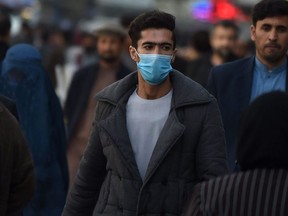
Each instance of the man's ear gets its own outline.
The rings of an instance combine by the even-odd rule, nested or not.
[[[250,37],[252,41],[255,41],[255,35],[256,27],[253,25],[251,25],[250,28]]]
[[[139,59],[140,60],[135,48],[133,46],[129,46],[129,50],[130,56],[132,59],[133,60],[137,63],[138,61],[139,63]]]
[[[172,54],[172,57],[171,62],[172,64],[175,60],[176,56],[178,50],[176,49],[175,48]]]

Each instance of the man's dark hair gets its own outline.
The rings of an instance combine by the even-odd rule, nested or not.
[[[262,0],[254,6],[252,13],[252,23],[255,27],[257,22],[257,21],[262,20],[269,17],[284,16],[288,16],[288,2],[285,0]]]
[[[130,25],[129,32],[128,32],[130,37],[132,41],[132,44],[136,49],[138,40],[141,38],[141,33],[142,31],[150,28],[161,29],[163,28],[171,31],[173,35],[173,48],[177,47],[176,46],[176,39],[174,29],[175,31],[175,18],[173,15],[157,10],[152,10],[154,11],[147,12],[140,15],[133,20]]]
[[[0,40],[3,37],[7,36],[10,32],[11,24],[10,17],[8,13],[4,11],[0,10]]]
[[[235,24],[236,23],[230,20],[221,20],[216,23],[214,25],[212,32],[213,34],[213,30],[218,27],[220,26],[227,29],[229,28],[234,30],[236,34],[236,36],[238,36],[239,30],[238,26]]]

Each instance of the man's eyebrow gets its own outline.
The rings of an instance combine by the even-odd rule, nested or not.
[[[161,45],[159,46],[167,45],[171,46],[174,44],[167,42],[160,43],[147,41],[148,42],[143,42],[142,46],[143,45]]]
[[[272,26],[272,24],[264,23],[263,22],[262,26]]]
[[[287,30],[287,26],[285,25],[277,25],[276,28],[286,28]]]
[[[278,24],[280,25],[276,25],[276,28],[287,28],[287,26],[285,25]],[[265,23],[261,25],[264,27],[270,27],[274,26],[271,24]]]

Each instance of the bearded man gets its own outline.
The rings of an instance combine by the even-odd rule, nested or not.
[[[269,1],[263,0],[255,5],[252,14],[252,23],[250,27],[251,40],[255,43],[255,55],[221,65],[212,69],[208,83],[207,90],[217,98],[225,130],[229,168],[231,172],[235,167],[237,133],[241,114],[248,106],[253,101],[262,94],[277,90],[284,91],[288,91],[287,80],[287,68],[288,32],[288,2],[280,0]]]
[[[106,24],[98,28],[95,32],[95,36],[97,41],[96,48],[99,60],[94,64],[86,66],[75,73],[70,87],[68,92],[68,96],[65,105],[65,116],[67,124],[68,136],[68,151],[67,155],[69,168],[69,179],[70,185],[72,184],[78,168],[80,160],[87,143],[93,119],[94,112],[96,104],[94,97],[97,93],[107,86],[124,77],[131,72],[128,68],[123,65],[120,59],[123,49],[124,40],[126,35],[124,30],[119,26],[114,24],[110,25]]]

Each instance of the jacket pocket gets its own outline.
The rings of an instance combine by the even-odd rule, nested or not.
[[[97,213],[103,213],[107,204],[110,191],[111,177],[112,173],[109,170],[102,185],[99,195],[98,200],[96,205],[95,210]]]

